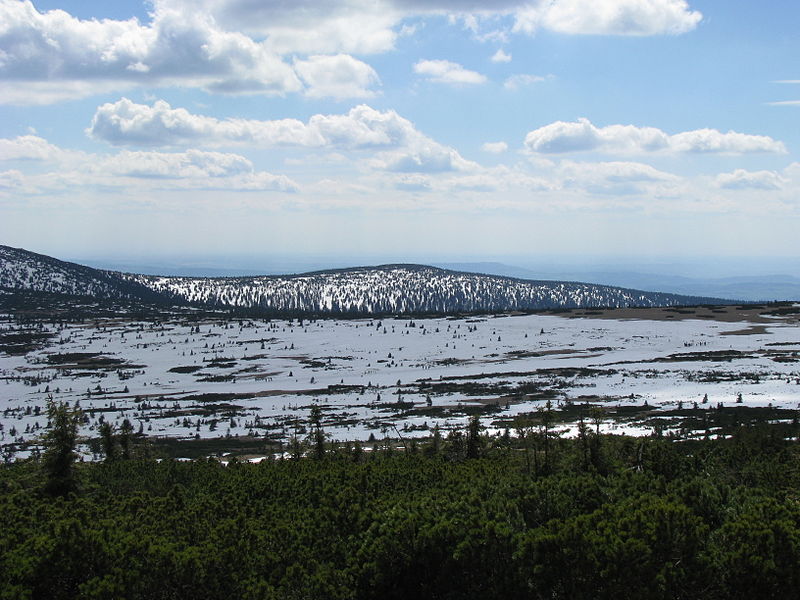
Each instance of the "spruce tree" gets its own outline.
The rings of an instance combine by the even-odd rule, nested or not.
[[[48,417],[50,426],[43,438],[44,451],[43,456],[43,465],[47,479],[44,490],[49,494],[55,496],[64,496],[77,490],[77,481],[74,468],[74,464],[77,458],[76,448],[78,429],[82,416],[80,410],[70,409],[68,404],[48,401],[47,405]]]

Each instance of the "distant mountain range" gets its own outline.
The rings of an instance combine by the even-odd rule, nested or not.
[[[747,275],[720,277],[692,277],[659,272],[645,272],[646,266],[639,266],[638,270],[621,267],[596,267],[592,269],[563,266],[555,269],[527,268],[496,262],[474,262],[470,263],[436,263],[439,267],[456,270],[507,276],[525,279],[552,279],[578,281],[629,288],[653,290],[672,294],[724,298],[754,302],[800,300],[800,278],[784,274]],[[755,269],[751,264],[749,268],[757,271],[764,268],[760,265]]]
[[[405,314],[487,312],[565,308],[621,307],[652,307],[726,303],[716,298],[641,291],[604,285],[559,281],[542,281],[465,272],[420,265],[399,264],[320,271],[296,275],[229,277],[188,277],[144,275],[97,269],[6,246],[0,246],[0,288],[8,293],[19,290],[105,299],[130,300],[223,308],[255,309],[271,314]]]

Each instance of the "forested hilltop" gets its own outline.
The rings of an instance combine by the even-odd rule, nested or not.
[[[496,276],[452,271],[420,265],[382,265],[293,275],[232,278],[159,277],[142,275],[121,275],[124,279],[164,295],[172,300],[219,307],[254,308],[271,313],[351,314],[437,314],[596,307],[647,307],[718,303],[722,300],[633,290],[607,286],[574,282],[525,280]]]
[[[790,598],[800,589],[800,448],[795,425],[738,427],[729,439],[676,441],[657,436],[638,438],[598,435],[585,427],[575,440],[553,439],[530,430],[520,438],[483,435],[476,419],[468,430],[406,447],[340,445],[332,449],[321,435],[293,449],[294,457],[255,464],[209,460],[186,462],[141,458],[129,438],[105,437],[105,463],[79,464],[65,476],[52,450],[65,442],[50,436],[44,457],[0,467],[0,597],[42,599],[100,598],[115,599],[436,599]]]
[[[20,249],[0,245],[0,294],[39,293],[59,294],[98,299],[124,299],[182,306],[197,306],[257,312],[272,315],[338,315],[441,314],[597,307],[660,307],[726,303],[719,299],[641,291],[593,284],[557,281],[538,281],[446,270],[422,265],[386,265],[323,271],[301,274],[253,277],[211,278],[139,275],[96,269],[63,261]]]

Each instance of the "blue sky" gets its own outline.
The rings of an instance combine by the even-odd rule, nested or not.
[[[151,2],[36,2],[0,0],[0,242],[65,257],[304,255],[400,260],[491,259],[499,256],[608,257],[798,257],[800,158],[799,6],[794,1],[552,0],[477,2],[470,0],[300,0],[292,3],[248,0],[155,0]]]

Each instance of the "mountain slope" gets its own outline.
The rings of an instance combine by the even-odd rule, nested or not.
[[[647,307],[720,303],[717,299],[638,291],[615,287],[574,282],[536,281],[453,271],[420,265],[388,265],[324,271],[295,275],[226,278],[164,277],[105,271],[66,262],[23,250],[0,246],[0,288],[103,298],[153,301],[260,310],[273,314],[296,313],[323,314],[376,314],[486,312],[559,308],[614,307]]]
[[[157,301],[164,299],[160,294],[130,279],[121,277],[117,274],[58,260],[54,258],[25,250],[0,245],[0,288],[90,297],[101,299],[115,299]]]

